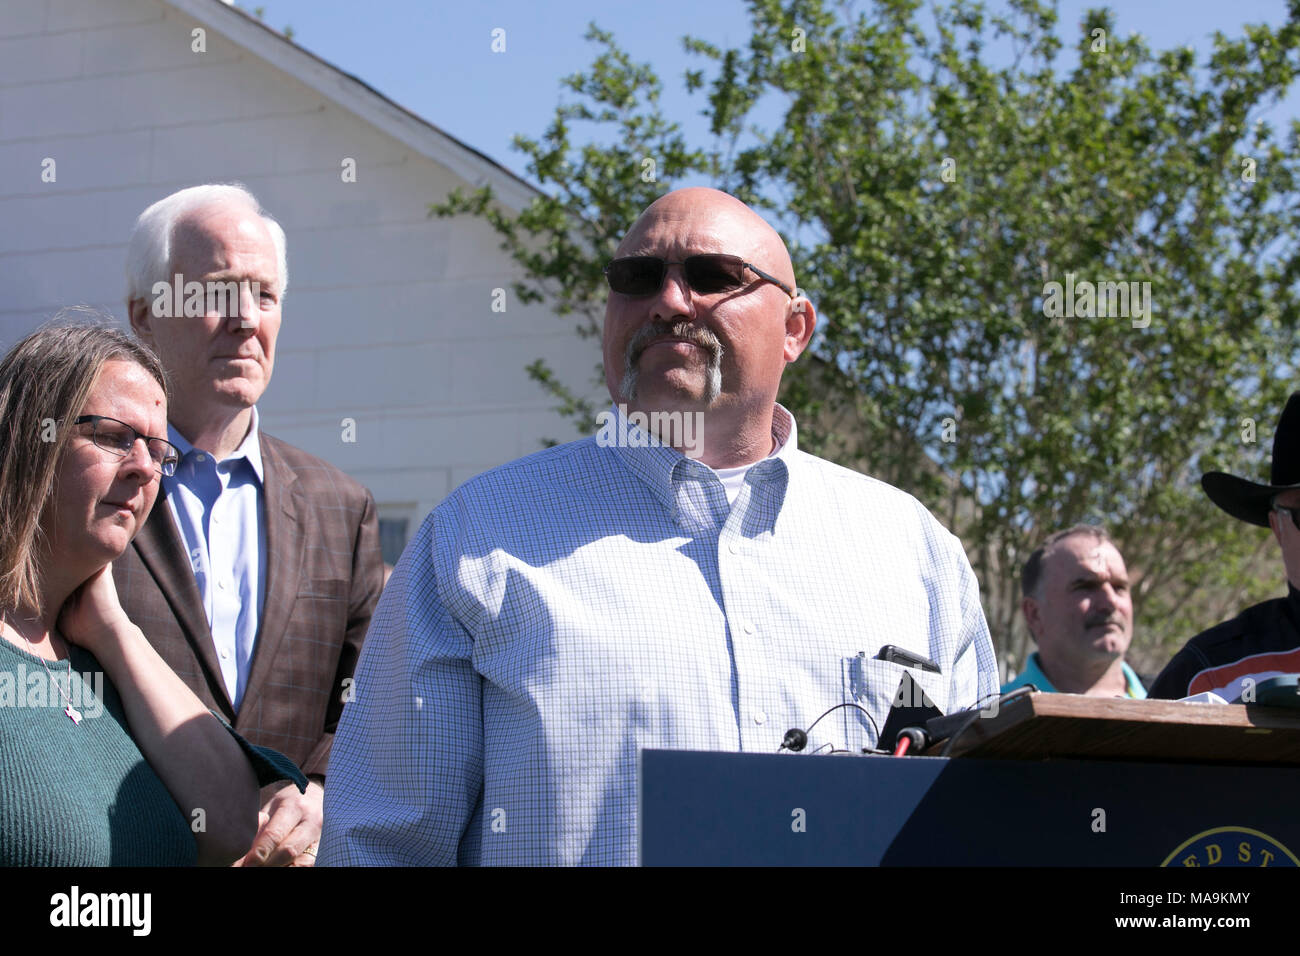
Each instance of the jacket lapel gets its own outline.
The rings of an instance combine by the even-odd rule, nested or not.
[[[225,690],[215,647],[205,615],[202,595],[199,591],[190,559],[166,501],[166,490],[161,488],[158,498],[144,526],[137,535],[133,544],[142,562],[150,572],[179,624],[185,639],[191,646],[206,672],[209,686],[219,693],[218,700],[231,720],[234,716],[233,706]]]
[[[274,439],[263,433],[259,436],[264,468],[264,499],[267,547],[266,564],[266,594],[256,639],[249,678],[240,712],[252,709],[246,707],[249,701],[259,697],[269,678],[299,590],[305,543],[300,515],[302,509],[296,493],[296,477],[279,455]]]

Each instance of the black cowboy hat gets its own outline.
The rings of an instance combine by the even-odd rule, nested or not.
[[[1300,391],[1291,395],[1278,423],[1273,444],[1270,484],[1261,484],[1221,472],[1210,472],[1202,475],[1201,484],[1208,497],[1220,508],[1235,518],[1264,527],[1269,527],[1268,517],[1272,497],[1280,492],[1300,487]]]

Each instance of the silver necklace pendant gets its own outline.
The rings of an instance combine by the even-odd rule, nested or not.
[[[46,662],[45,658],[35,654],[35,651],[25,634],[15,626],[12,629],[21,636],[30,654],[38,656],[50,680],[58,690],[60,695],[67,703],[64,713],[73,721],[74,725],[79,725],[84,717],[73,705],[68,695],[58,683]],[[68,690],[71,690],[72,680],[71,649],[69,645],[69,654],[67,659],[68,679]],[[51,630],[50,645],[53,651],[52,631]],[[0,615],[1,620],[4,615]]]

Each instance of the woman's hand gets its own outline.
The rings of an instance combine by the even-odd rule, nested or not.
[[[119,601],[110,565],[106,565],[73,591],[63,605],[57,624],[60,633],[70,641],[100,657],[104,642],[118,639],[132,627]]]
[[[109,564],[82,583],[63,604],[57,626],[69,640],[93,653],[119,694],[133,740],[187,819],[202,807],[207,827],[195,835],[199,865],[228,865],[246,853],[257,831],[259,790],[253,768],[236,741],[164,661],[138,627],[131,623],[120,604]]]

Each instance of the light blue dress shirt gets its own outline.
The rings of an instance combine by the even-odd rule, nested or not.
[[[183,455],[174,476],[162,478],[171,512],[187,551],[203,601],[227,693],[236,711],[245,692],[266,589],[266,530],[263,515],[263,467],[258,436],[259,418],[254,406],[249,433],[233,454],[218,463],[210,453],[196,448],[169,424],[168,437]]]
[[[631,864],[637,862],[638,756],[646,747],[776,753],[788,728],[808,728],[828,707],[856,701],[882,726],[904,671],[898,664],[872,659],[883,644],[897,644],[935,660],[941,673],[911,672],[944,712],[965,708],[998,689],[995,659],[972,570],[960,544],[914,498],[890,486],[798,451],[794,419],[777,405],[774,432],[781,450],[751,467],[733,506],[713,470],[666,447],[601,447],[594,437],[539,452],[471,479],[430,514],[407,547],[378,605],[359,663],[354,698],[344,708],[329,766],[319,864]],[[810,734],[809,750],[856,749],[874,744],[875,730],[855,708],[827,714]]]

